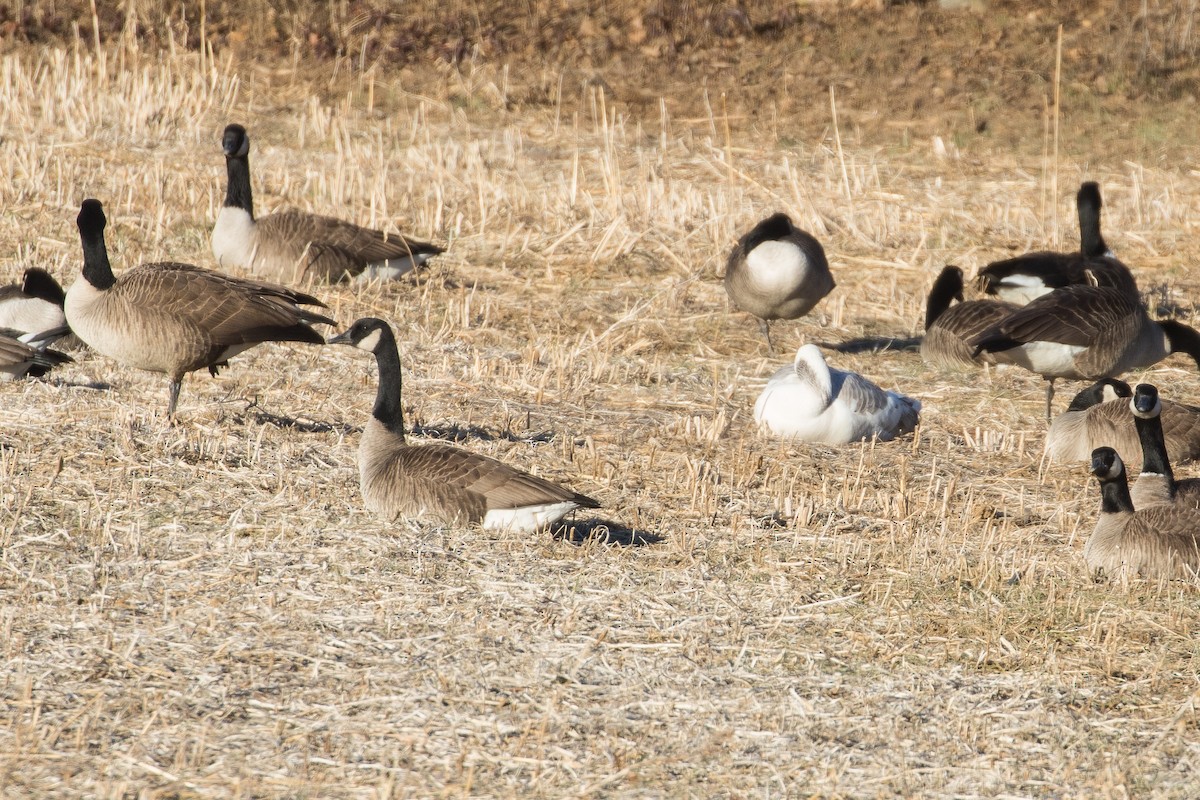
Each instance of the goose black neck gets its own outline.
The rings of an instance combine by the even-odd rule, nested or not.
[[[1134,508],[1130,493],[1126,476],[1122,470],[1121,475],[1115,478],[1101,480],[1101,513],[1133,512]]]
[[[1102,236],[1100,220],[1102,202],[1097,184],[1090,182],[1081,187],[1077,196],[1077,205],[1080,228],[1082,254],[1088,257],[1099,257],[1108,254],[1108,247]]]
[[[379,382],[373,416],[391,433],[404,437],[404,431],[402,405],[402,381],[400,361],[394,336],[387,326],[380,328],[382,336],[374,351],[379,372]]]
[[[99,290],[107,290],[116,283],[108,256],[102,227],[98,229],[85,228],[80,231],[84,260],[82,274],[89,284]]]
[[[22,287],[23,292],[28,296],[46,301],[62,307],[65,300],[65,293],[61,286],[48,272],[39,268],[31,268],[25,271]]]
[[[963,286],[962,271],[954,267],[946,267],[935,282],[928,296],[925,323],[926,331],[947,310],[954,299],[963,300]]]
[[[227,173],[227,193],[223,206],[240,208],[246,211],[253,220],[253,204],[248,159],[247,155],[226,157]]]
[[[1200,367],[1200,332],[1183,323],[1173,320],[1163,320],[1158,323],[1166,338],[1169,352],[1174,353],[1187,353]]]
[[[1143,417],[1134,413],[1134,422],[1142,449],[1143,461],[1142,472],[1146,474],[1155,474],[1164,476],[1173,485],[1174,479],[1167,452],[1160,417],[1156,415],[1149,417]]]

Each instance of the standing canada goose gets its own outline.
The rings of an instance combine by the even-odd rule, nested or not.
[[[181,263],[149,263],[125,272],[119,280],[112,273],[104,239],[105,217],[99,200],[84,200],[77,220],[84,256],[82,273],[66,294],[65,312],[72,330],[92,348],[128,366],[168,374],[170,381],[168,416],[174,415],[184,374],[206,367],[213,373],[234,355],[265,341],[289,341],[322,344],[324,340],[309,324],[335,324],[332,319],[300,308],[299,304],[325,306],[314,297],[271,284],[240,279]]]
[[[401,369],[395,338],[390,326],[378,318],[363,318],[355,322],[348,330],[327,340],[332,344],[347,344],[374,354],[380,377],[374,409],[365,427],[359,447],[360,486],[366,507],[389,521],[399,518],[428,519],[445,524],[479,524],[484,528],[533,532],[547,527],[577,508],[599,508],[598,501],[507,465],[495,459],[441,443],[412,446],[405,439],[401,399]]]
[[[231,124],[224,129],[223,143],[227,172],[227,194],[212,233],[212,252],[222,268],[233,266],[249,269],[259,276],[286,283],[308,280],[334,282],[349,278],[361,280],[398,278],[445,250],[435,245],[362,227],[334,218],[297,211],[277,212],[256,220],[254,216],[248,160],[249,138],[243,125]]]
[[[812,344],[805,344],[798,349],[794,364],[781,368],[772,376],[755,404],[754,418],[759,425],[779,436],[826,444],[842,444],[874,437],[886,441],[914,430],[918,422],[920,402],[891,391],[885,391],[859,374],[829,368],[819,348]]]
[[[806,314],[836,286],[822,246],[813,236],[795,227],[787,214],[778,213],[760,222],[740,239],[728,258],[724,280],[726,292],[734,305],[758,318],[770,351],[774,353],[769,324],[774,319],[796,319]]]
[[[65,294],[61,286],[46,270],[39,268],[27,268],[21,282],[0,287],[0,327],[24,333],[35,333],[54,329],[66,324],[65,315],[63,309]]]
[[[994,262],[979,271],[978,278],[982,291],[1020,305],[1067,285],[1096,285],[1116,288],[1135,298],[1139,296],[1136,282],[1127,266],[1113,256],[1101,234],[1100,217],[1102,204],[1099,186],[1094,182],[1084,182],[1078,191],[1077,202],[1081,239],[1081,251],[1073,253],[1041,251]]]
[[[1060,377],[1089,380],[1117,376],[1129,370],[1149,366],[1176,352],[1188,353],[1200,366],[1200,333],[1185,324],[1173,320],[1153,321],[1139,300],[1120,290],[1110,287],[1071,285],[1056,290],[1022,307],[978,335],[971,343],[975,348],[974,353],[990,352],[998,363],[1012,363],[1042,375],[1048,382],[1046,400],[1047,419],[1050,418],[1055,379]]]
[[[56,366],[74,361],[71,357],[56,350],[48,349],[47,345],[60,335],[68,333],[64,325],[59,328],[39,334],[27,334],[22,338],[12,335],[18,332],[8,329],[0,329],[0,381],[9,381],[26,376],[41,377]]]
[[[1131,499],[1125,469],[1120,456],[1111,447],[1100,447],[1092,453],[1091,471],[1100,481],[1102,503],[1098,522],[1084,549],[1084,556],[1090,570],[1115,577],[1123,573],[1141,575],[1149,578],[1166,577],[1184,578],[1195,574],[1200,565],[1200,510],[1180,505],[1162,504],[1136,509]]]
[[[1131,410],[1141,449],[1143,461],[1141,471],[1131,490],[1131,495],[1135,508],[1141,508],[1162,503],[1172,503],[1200,508],[1200,479],[1176,480],[1169,460],[1161,418],[1162,406],[1157,388],[1149,384],[1138,384],[1130,401]]]
[[[999,300],[963,300],[963,272],[959,267],[951,265],[945,267],[939,275],[929,293],[925,321],[925,333],[920,344],[920,352],[924,362],[944,367],[959,366],[976,366],[981,363],[996,363],[990,354],[982,353],[977,357],[973,357],[973,348],[967,343],[984,330],[1015,311],[1019,307]],[[958,300],[957,305],[949,305],[954,298]]]

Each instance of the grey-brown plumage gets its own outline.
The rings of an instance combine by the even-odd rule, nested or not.
[[[1087,462],[1095,448],[1109,446],[1123,454],[1128,468],[1141,468],[1141,445],[1134,425],[1130,402],[1134,390],[1122,380],[1104,378],[1077,394],[1067,411],[1055,418],[1047,434],[1046,453],[1053,462]],[[1200,457],[1200,408],[1167,400],[1161,400],[1162,409],[1160,417],[1169,460],[1174,464],[1188,463]]]
[[[1149,384],[1138,384],[1129,403],[1134,425],[1138,437],[1143,460],[1140,474],[1130,490],[1135,509],[1163,503],[1171,503],[1200,508],[1200,479],[1176,480],[1169,458],[1161,419],[1162,405],[1157,388]]]
[[[972,340],[975,354],[991,353],[998,363],[1016,364],[1047,378],[1047,419],[1050,415],[1054,380],[1059,377],[1090,380],[1118,376],[1131,369],[1149,366],[1176,352],[1186,352],[1200,366],[1200,334],[1188,326],[1173,320],[1153,321],[1139,300],[1118,289],[1093,286],[1066,286],[1031,302],[988,328]]]
[[[28,343],[14,334],[19,333],[8,329],[0,329],[0,381],[8,381],[27,376],[40,378],[56,366],[73,361],[70,356],[46,347],[56,336],[30,334],[25,337],[32,340]],[[65,335],[67,329],[63,327],[57,330]]]
[[[347,331],[328,340],[332,343],[346,344],[374,353],[379,371],[379,386],[373,412],[365,428],[359,448],[360,485],[366,507],[388,521],[398,518],[428,520],[448,524],[478,524],[483,527],[533,531],[549,526],[576,508],[598,508],[598,501],[509,466],[497,460],[445,444],[410,445],[405,438],[401,399],[401,370],[394,334],[385,321],[368,317],[355,322]]]
[[[740,238],[728,257],[724,281],[726,291],[734,306],[758,318],[769,348],[774,351],[770,336],[769,321],[779,319],[796,319],[806,314],[835,287],[823,247],[813,236],[795,227],[786,214],[778,213],[762,221]]]
[[[1081,240],[1080,251],[1072,253],[1041,251],[994,262],[980,270],[977,277],[982,291],[1013,303],[1024,304],[1061,287],[1073,284],[1107,286],[1117,289],[1134,298],[1139,296],[1137,285],[1129,268],[1113,256],[1101,234],[1100,218],[1102,203],[1099,187],[1095,182],[1084,182],[1077,193],[1077,203]]]
[[[928,297],[925,324],[925,333],[919,346],[923,361],[942,367],[975,366],[981,363],[996,363],[990,353],[973,354],[974,349],[968,342],[1018,308],[1012,304],[996,300],[979,300],[963,301],[964,282],[962,269],[950,264],[944,268],[935,281]],[[957,304],[951,305],[951,300],[958,300]]]
[[[1200,549],[1197,538],[1200,533],[1200,510],[1176,504],[1164,504],[1136,509],[1131,499],[1125,469],[1120,457],[1111,447],[1100,447],[1093,452],[1091,470],[1101,484],[1101,507],[1098,522],[1084,549],[1084,556],[1090,570],[1110,576],[1137,575],[1152,578],[1185,578],[1195,575],[1200,565]]]
[[[416,268],[433,256],[443,252],[443,248],[397,234],[388,234],[330,217],[296,211],[277,212],[258,219],[254,217],[248,160],[249,138],[244,127],[234,124],[225,127],[223,141],[227,170],[227,195],[213,230],[212,247],[214,256],[222,267],[234,266],[248,269],[260,276],[288,284],[304,281],[334,282],[347,279],[396,278]]]
[[[206,367],[213,372],[233,355],[267,341],[323,343],[323,339],[309,324],[335,324],[332,319],[300,308],[301,304],[324,306],[317,298],[275,285],[236,278],[186,264],[170,263],[146,264],[126,272],[118,279],[113,275],[104,240],[105,217],[99,200],[84,200],[77,220],[85,258],[81,276],[68,290],[65,307],[67,319],[73,331],[95,350],[131,367],[167,374],[170,380],[169,416],[174,414],[184,374]]]

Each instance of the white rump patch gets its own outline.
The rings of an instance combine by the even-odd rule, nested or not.
[[[354,282],[364,283],[376,280],[394,280],[402,277],[423,264],[431,258],[432,254],[425,253],[412,256],[405,256],[368,264],[364,270],[354,278]]]
[[[559,520],[568,513],[578,507],[573,501],[527,506],[510,509],[497,509],[489,510],[482,521],[482,528],[487,529],[498,529],[532,533],[538,531]]]

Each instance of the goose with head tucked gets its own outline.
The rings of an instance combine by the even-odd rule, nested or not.
[[[37,333],[57,328],[66,324],[64,309],[65,294],[60,284],[44,269],[32,267],[25,270],[21,282],[0,287],[0,327],[16,331],[22,334]]]
[[[316,298],[281,286],[241,279],[182,263],[147,263],[116,277],[111,270],[104,237],[106,219],[100,201],[84,200],[77,219],[84,256],[82,274],[66,293],[65,314],[73,332],[93,349],[123,364],[147,371],[166,373],[170,381],[167,417],[174,416],[183,377],[186,373],[207,367],[213,374],[233,356],[263,342],[304,342],[323,345],[325,339],[309,325],[319,323],[333,326],[334,320],[299,307],[303,305],[325,306]]]
[[[413,270],[444,250],[436,245],[359,226],[336,218],[297,211],[280,211],[257,219],[254,214],[249,167],[249,137],[243,125],[231,124],[224,129],[223,142],[227,171],[227,194],[215,224],[211,240],[214,257],[223,268],[241,267],[267,279],[289,284],[305,281],[333,282],[347,280],[395,279]]]
[[[1139,296],[1135,279],[1127,266],[1115,258],[1101,234],[1100,217],[1102,204],[1099,186],[1094,182],[1084,182],[1076,195],[1081,237],[1081,251],[1070,253],[1043,251],[1031,253],[991,263],[978,272],[978,281],[983,291],[1015,304],[1024,304],[1067,285],[1095,285],[1115,288],[1134,298]]]
[[[780,369],[770,379],[754,406],[754,419],[763,428],[777,436],[818,443],[839,444],[874,438],[885,441],[913,431],[919,420],[920,402],[895,392],[884,390],[859,374],[830,368],[818,347],[805,343],[798,350],[793,364]]]
[[[414,445],[406,440],[401,399],[401,369],[395,337],[389,324],[377,318],[361,318],[344,332],[329,339],[329,344],[346,344],[374,355],[380,377],[374,408],[362,434],[359,450],[360,487],[366,507],[387,521],[399,518],[431,521],[443,524],[477,524],[484,528],[532,532],[546,528],[574,510],[599,508],[596,500],[488,457],[442,443]]]
[[[996,363],[988,353],[973,354],[974,348],[967,343],[984,330],[1016,310],[1018,306],[998,300],[987,299],[964,301],[963,295],[964,283],[962,269],[950,264],[944,268],[935,281],[928,296],[924,335],[921,340],[920,353],[924,362],[943,367],[976,366],[982,363]],[[951,300],[957,300],[957,304],[951,305]]]
[[[1084,548],[1084,558],[1090,570],[1114,578],[1138,575],[1149,578],[1187,578],[1195,575],[1200,567],[1200,509],[1177,504],[1161,504],[1135,509],[1130,493],[1124,464],[1115,449],[1101,446],[1092,453],[1091,470],[1101,485],[1101,506],[1098,521]]]
[[[835,287],[823,247],[813,236],[795,226],[786,214],[776,213],[756,225],[740,239],[728,258],[724,279],[727,295],[736,307],[757,317],[770,351],[774,352],[770,334],[770,321],[778,319],[796,319],[805,315]]]

